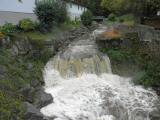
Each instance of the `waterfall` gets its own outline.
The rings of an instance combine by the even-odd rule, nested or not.
[[[102,28],[95,31],[90,36],[84,36],[78,40],[70,44],[67,49],[63,52],[58,53],[57,55],[48,62],[44,70],[45,92],[50,93],[54,99],[53,103],[47,106],[42,108],[41,111],[45,116],[52,117],[56,120],[152,120],[151,117],[153,112],[158,112],[158,98],[155,92],[151,90],[147,90],[140,86],[136,86],[132,84],[131,78],[124,78],[117,75],[112,74],[110,62],[108,56],[104,55],[98,51],[94,40],[95,36],[106,29]]]

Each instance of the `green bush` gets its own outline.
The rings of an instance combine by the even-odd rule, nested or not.
[[[67,19],[68,18],[67,15],[67,11],[66,4],[62,2],[56,2],[55,9],[55,20],[53,20],[57,23],[64,23]]]
[[[158,64],[155,65],[153,62],[152,64],[146,65],[148,67],[144,70],[146,71],[142,73],[144,74],[140,74],[141,76],[137,78],[137,77],[133,79],[135,84],[139,84],[144,86],[147,87],[155,87],[160,86],[160,65]]]
[[[73,28],[71,27],[79,27],[81,22],[78,20],[73,21],[69,19],[65,21],[64,24],[65,26]]]
[[[35,25],[33,21],[29,19],[24,19],[20,21],[19,24],[20,29],[22,29],[24,31],[30,31],[34,30],[36,26]]]
[[[4,25],[0,27],[0,32],[4,33],[4,34],[8,35],[12,33],[16,32],[16,26],[11,23],[5,23]]]
[[[64,2],[57,0],[59,1],[53,0],[46,0],[40,1],[42,0],[36,0],[35,4],[36,6],[34,11],[38,18],[40,22],[40,25],[41,31],[45,32],[50,31],[51,31],[54,24],[54,22],[60,23],[64,22],[67,17],[66,6]]]
[[[125,14],[127,15],[120,16],[119,19],[122,19],[124,21],[130,21],[134,20],[134,16],[131,14]]]
[[[113,22],[116,21],[116,15],[112,13],[108,16],[108,20],[113,21]]]
[[[92,24],[92,20],[93,16],[91,12],[92,11],[87,10],[86,12],[85,10],[81,16],[81,20],[83,25],[88,26],[90,26]]]
[[[124,24],[129,26],[133,26],[135,22],[134,21],[134,16],[131,14],[128,14],[121,16],[117,18],[119,22],[123,23]]]
[[[160,52],[159,54],[160,46],[160,42],[158,41],[153,41],[148,43],[142,44],[141,43],[137,41],[137,33],[132,34],[128,36],[128,37],[132,39],[132,46],[123,48],[124,47],[117,49],[113,49],[101,48],[101,52],[106,53],[108,53],[107,54],[111,60],[113,71],[121,75],[122,75],[124,71],[128,71],[131,72],[131,76],[133,74],[134,77],[133,78],[134,83],[137,84],[142,85],[146,87],[160,87]],[[124,67],[128,66],[127,67],[127,68]],[[125,72],[124,76],[126,74]],[[137,69],[136,67],[137,65]]]

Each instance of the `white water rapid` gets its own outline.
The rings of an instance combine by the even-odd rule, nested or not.
[[[49,61],[46,66],[44,70],[45,90],[46,92],[51,94],[54,99],[53,103],[41,109],[41,112],[46,116],[50,117],[54,117],[54,120],[152,120],[150,116],[152,115],[153,111],[157,111],[157,104],[158,98],[155,92],[150,90],[147,90],[140,86],[133,85],[130,78],[124,78],[117,75],[112,74],[111,69],[109,58],[98,52],[97,47],[94,40],[95,35],[103,32],[104,28],[94,31],[92,35],[82,37],[82,38],[70,44],[65,52],[60,53]]]

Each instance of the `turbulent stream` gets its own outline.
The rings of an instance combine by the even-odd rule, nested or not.
[[[78,40],[72,42],[64,52],[59,53],[53,58],[48,62],[44,70],[45,87],[45,91],[53,96],[54,100],[53,103],[41,109],[41,112],[46,116],[51,117],[55,120],[160,120],[160,118],[153,117],[153,113],[158,113],[158,97],[155,92],[151,90],[147,90],[140,86],[136,86],[132,83],[131,78],[124,78],[117,75],[112,74],[110,62],[109,58],[98,51],[96,44],[94,39],[96,35],[104,31],[106,28],[102,28],[95,30],[92,34],[84,36]]]

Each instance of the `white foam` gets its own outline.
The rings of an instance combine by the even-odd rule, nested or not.
[[[66,52],[62,53],[62,56],[68,55],[64,59],[60,58],[60,55],[58,55],[58,58],[50,60],[47,64],[44,71],[45,89],[46,92],[51,94],[54,99],[53,103],[41,109],[41,112],[46,116],[53,117],[57,118],[53,120],[151,120],[150,115],[152,112],[157,110],[158,102],[157,104],[158,98],[155,92],[150,90],[147,90],[140,86],[136,86],[131,83],[131,78],[124,78],[117,75],[111,74],[111,67],[109,58],[104,56],[93,58],[99,52],[92,52],[88,55],[88,51],[96,51],[96,45],[92,39],[93,37],[96,38],[96,35],[102,33],[107,28],[103,28],[93,32],[91,39],[86,39],[92,42],[85,41],[87,42],[77,41],[71,45]],[[70,60],[70,59],[75,57],[75,54],[78,55],[77,60],[79,59],[81,60],[80,65],[78,61],[70,63],[78,64],[78,66],[76,70],[72,69],[69,67],[65,67],[66,60]],[[65,68],[72,72],[77,71],[81,71],[78,68],[82,68],[83,64],[85,65],[87,70],[81,69],[83,70],[79,76],[72,75],[68,75],[70,72],[65,72],[68,77],[61,77],[61,75],[58,71],[63,73]],[[80,55],[86,57],[86,56],[91,56],[87,62],[85,62],[87,58],[78,57]],[[90,43],[92,47],[87,48],[82,46],[90,45]],[[80,44],[78,43],[82,43],[81,46],[76,46]],[[101,61],[103,63],[100,66]],[[99,72],[101,74],[95,74]],[[67,64],[68,66],[71,64]]]
[[[55,86],[47,86],[45,90],[52,95],[54,99],[54,103],[51,104],[41,109],[41,112],[45,115],[51,117],[55,116],[58,118],[55,120],[112,120],[122,120],[150,120],[148,117],[150,112],[151,112],[156,108],[154,103],[156,102],[157,98],[156,94],[152,91],[146,90],[139,86],[135,86],[131,84],[129,78],[123,78],[116,75],[108,74],[103,74],[99,76],[92,74],[85,74],[78,78],[74,78],[66,79],[60,78]],[[46,80],[50,81],[51,80],[50,76],[45,76]],[[140,112],[144,112],[145,114],[137,114]],[[47,72],[53,72],[52,70]]]

